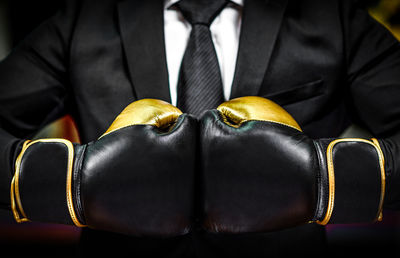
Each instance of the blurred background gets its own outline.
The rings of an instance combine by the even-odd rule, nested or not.
[[[58,225],[34,223],[16,224],[10,213],[0,211],[0,251],[9,250],[9,256],[2,252],[2,257],[31,257],[35,256],[48,257],[75,257],[80,234],[80,230],[74,227]],[[329,247],[329,256],[335,257],[342,256],[348,256],[349,252],[360,255],[372,255],[392,252],[393,257],[400,257],[400,212],[385,212],[384,221],[373,225],[332,225],[327,228],[327,235]],[[0,0],[0,61],[28,34],[42,22],[52,15],[58,8],[63,0]],[[384,25],[400,40],[400,0],[359,0],[361,4],[366,8],[373,17]],[[71,118],[66,116],[43,129],[36,138],[61,137],[79,143],[79,136]],[[344,133],[343,137],[361,137],[369,134],[360,128],[352,126]]]

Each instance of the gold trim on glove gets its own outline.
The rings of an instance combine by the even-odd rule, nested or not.
[[[13,178],[11,184],[11,190],[10,194],[11,200],[11,207],[13,215],[17,223],[21,223],[29,221],[22,206],[19,189],[18,184],[19,186],[19,173],[21,161],[23,155],[28,147],[28,144],[31,142],[28,140],[23,143],[23,145],[22,150],[18,156],[16,160],[15,168],[16,170]]]
[[[375,138],[371,138],[372,141],[375,145],[378,151],[379,158],[380,158],[381,178],[381,195],[378,213],[377,218],[378,221],[382,221],[383,219],[383,207],[385,194],[386,186],[386,178],[385,165],[385,161],[384,157],[383,152],[377,139]]]
[[[136,101],[127,106],[117,117],[109,128],[100,138],[112,132],[129,126],[136,125],[151,125],[161,129],[167,128],[174,124],[179,117],[182,113],[178,108],[164,101],[155,99],[141,99],[143,100]]]
[[[70,216],[75,225],[79,227],[84,227],[85,225],[81,224],[77,218],[73,205],[72,192],[72,177],[74,154],[74,149],[73,145],[70,141],[63,139],[39,139],[41,140],[29,141],[25,141],[22,149],[16,161],[15,169],[15,173],[11,185],[11,206],[12,210],[15,220],[19,223],[26,222],[30,221],[24,211],[22,204],[19,188],[19,184],[20,170],[22,159],[24,155],[28,148],[34,144],[42,142],[47,143],[60,143],[65,144],[68,149],[68,162],[66,186],[66,199]]]
[[[302,131],[300,127],[294,118],[285,110],[280,106],[274,102],[270,100],[261,97],[253,96],[247,96],[234,99],[226,102],[222,104],[217,108],[221,113],[223,117],[225,123],[236,128],[240,127],[244,122],[251,121],[266,121],[284,125],[295,129],[299,131]]]
[[[326,155],[327,155],[328,174],[329,190],[329,194],[328,205],[325,217],[322,221],[316,221],[317,224],[324,225],[328,224],[331,218],[333,211],[334,207],[335,195],[335,176],[333,160],[333,149],[336,144],[343,142],[359,142],[366,143],[372,145],[376,149],[379,159],[380,166],[381,170],[381,195],[379,208],[377,218],[378,220],[382,220],[382,212],[383,202],[385,190],[385,178],[384,161],[384,157],[379,145],[372,138],[372,142],[365,139],[355,138],[345,138],[343,139],[338,139],[331,142],[328,146]]]

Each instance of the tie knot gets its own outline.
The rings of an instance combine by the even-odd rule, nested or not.
[[[196,24],[203,24],[208,26],[212,23],[215,18],[224,8],[228,4],[229,0],[181,0],[175,4],[182,13],[182,14],[189,23],[193,25]]]

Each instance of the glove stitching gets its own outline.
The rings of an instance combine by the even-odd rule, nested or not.
[[[77,209],[77,214],[78,219],[82,224],[86,224],[85,221],[84,211],[82,207],[81,194],[81,174],[83,163],[83,159],[86,152],[87,146],[88,145],[84,145],[82,151],[80,151],[76,166],[74,170],[73,178],[74,180],[74,188],[75,198],[74,198]]]

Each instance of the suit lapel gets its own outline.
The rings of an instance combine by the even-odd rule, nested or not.
[[[163,0],[127,0],[119,3],[118,10],[120,30],[124,49],[134,90],[138,99],[147,98],[154,98],[166,101],[171,102],[169,90],[168,75],[165,52],[163,12]]]
[[[243,12],[243,17],[240,40],[234,81],[232,87],[231,98],[245,96],[258,95],[266,71],[272,54],[283,16],[287,4],[287,0],[246,0]]]

